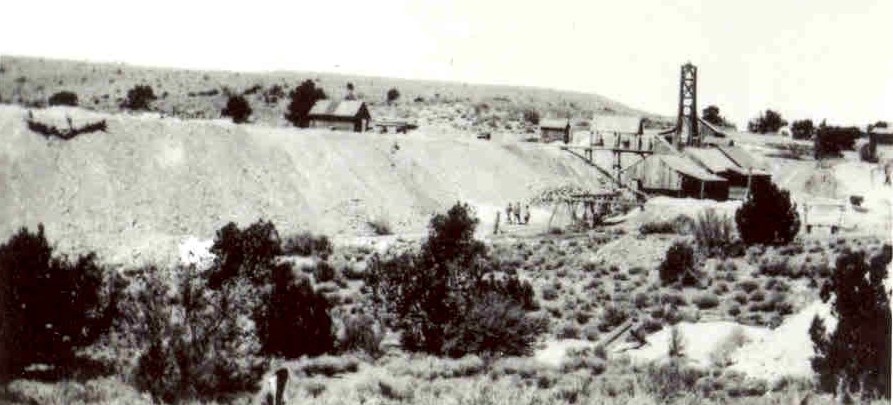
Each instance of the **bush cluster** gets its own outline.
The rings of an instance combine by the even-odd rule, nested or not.
[[[149,110],[153,101],[157,99],[151,86],[147,85],[137,85],[129,90],[128,91],[125,99],[121,104],[121,108],[137,111],[144,110]]]
[[[744,243],[751,245],[755,244],[782,245],[790,243],[799,232],[800,220],[796,204],[792,199],[788,191],[777,187],[773,182],[757,183],[757,184],[742,206],[736,211],[735,220],[739,234]]]
[[[309,232],[303,232],[299,234],[288,238],[284,242],[282,250],[286,254],[297,255],[307,257],[312,256],[316,256],[326,261],[332,253],[333,249],[333,244],[327,236],[323,235],[315,235]]]
[[[714,209],[710,208],[698,215],[693,227],[693,233],[699,249],[709,257],[719,256],[738,255],[742,254],[743,250],[740,246],[736,246],[734,231],[734,227],[730,219],[726,216],[720,216]]]
[[[694,274],[695,270],[696,260],[693,248],[688,243],[677,241],[668,249],[665,258],[659,267],[659,277],[662,283],[666,285],[681,282],[685,285],[692,285],[698,280]]]
[[[891,392],[890,378],[891,366],[891,312],[888,293],[884,285],[893,252],[890,245],[885,245],[880,253],[868,259],[864,251],[854,252],[847,250],[838,257],[835,271],[822,288],[821,296],[824,301],[832,300],[832,312],[839,322],[833,332],[829,333],[820,317],[814,319],[809,331],[816,353],[811,361],[812,367],[818,376],[819,388],[828,392],[836,392],[840,388],[850,392],[859,390],[864,398],[880,396],[889,399]]]
[[[639,228],[640,233],[644,235],[653,234],[686,234],[691,232],[694,228],[695,221],[690,217],[686,215],[680,214],[671,220],[663,221],[655,221],[642,224]]]
[[[78,97],[76,93],[69,91],[61,91],[51,95],[48,101],[48,105],[51,106],[61,105],[64,106],[78,106]]]
[[[478,222],[467,205],[457,203],[445,214],[438,214],[431,219],[428,237],[418,252],[407,252],[387,259],[376,255],[371,259],[366,282],[372,289],[376,305],[380,310],[393,315],[394,327],[401,331],[402,344],[407,350],[459,357],[468,354],[499,355],[522,355],[530,353],[536,337],[547,329],[546,319],[530,316],[525,308],[534,308],[532,289],[529,284],[511,277],[494,277],[494,269],[499,267],[490,260],[485,245],[472,237]]]
[[[247,100],[241,95],[229,96],[226,106],[221,112],[221,116],[232,118],[233,122],[238,124],[247,122],[252,113],[252,110]]]
[[[840,156],[843,150],[853,150],[856,141],[862,134],[859,128],[855,127],[845,127],[827,126],[823,124],[815,131],[814,144],[814,151],[816,159],[828,156]]]
[[[34,363],[46,364],[61,370],[72,367],[75,363],[77,350],[90,344],[109,329],[116,308],[114,296],[105,294],[107,272],[97,264],[95,254],[82,255],[73,260],[55,254],[45,235],[43,226],[39,225],[36,234],[23,227],[0,247],[0,339],[0,382],[4,382],[23,373],[28,366]]]
[[[192,268],[175,269],[173,283],[148,278],[134,295],[128,313],[133,314],[121,328],[142,350],[133,376],[139,388],[150,393],[157,399],[170,402],[193,398],[219,400],[231,393],[254,389],[264,367],[263,356],[280,356],[290,358],[332,352],[335,344],[328,300],[313,288],[306,278],[296,276],[291,266],[276,261],[281,249],[277,231],[271,222],[259,221],[243,229],[231,223],[218,230],[211,252],[217,256],[209,269],[199,272]],[[149,269],[143,274],[158,274],[157,269]]]
[[[328,98],[322,88],[318,88],[312,80],[306,80],[289,93],[290,101],[285,116],[286,119],[294,125],[301,128],[305,128],[309,126],[309,121],[308,117],[309,113],[316,101]]]

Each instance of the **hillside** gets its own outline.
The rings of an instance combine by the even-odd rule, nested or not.
[[[66,115],[76,124],[106,118],[108,132],[82,135],[70,141],[49,140],[29,130],[24,121],[27,111],[19,107],[0,106],[0,197],[0,240],[22,226],[35,227],[41,221],[66,252],[81,249],[97,250],[104,259],[119,263],[169,260],[183,237],[213,238],[214,231],[229,221],[247,224],[260,218],[271,219],[285,236],[306,228],[336,236],[371,234],[367,221],[384,218],[398,233],[422,233],[430,215],[462,199],[476,206],[483,220],[492,221],[496,211],[510,201],[522,201],[542,187],[572,182],[599,188],[591,168],[555,148],[537,144],[505,143],[445,137],[420,131],[409,137],[401,137],[255,126],[238,126],[223,120],[182,120],[151,115],[107,115],[60,107],[34,111],[35,119],[64,126]]]
[[[133,66],[121,64],[95,63],[10,56],[1,56],[0,61],[0,100],[9,103],[36,106],[43,106],[52,94],[63,90],[77,93],[81,107],[97,111],[117,112],[129,89],[137,85],[150,85],[158,98],[153,105],[154,111],[183,118],[218,118],[228,95],[245,93],[254,111],[253,118],[255,122],[278,126],[290,125],[282,117],[288,103],[288,93],[304,80],[311,79],[331,98],[342,98],[346,93],[345,87],[348,82],[355,84],[355,94],[370,105],[373,117],[398,116],[419,119],[423,125],[440,124],[456,129],[496,131],[500,130],[523,131],[522,113],[529,108],[536,111],[543,117],[564,116],[589,118],[595,113],[646,116],[656,120],[661,118],[598,95],[548,89],[344,75],[328,73],[290,72],[241,73],[237,72],[183,70]],[[398,89],[401,95],[394,105],[385,104],[385,93],[392,87]]]

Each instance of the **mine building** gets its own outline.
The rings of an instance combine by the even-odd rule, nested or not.
[[[316,102],[311,109],[308,115],[309,127],[314,128],[325,128],[334,130],[358,132],[365,132],[370,128],[371,116],[365,102],[357,100],[331,100],[323,99]]]

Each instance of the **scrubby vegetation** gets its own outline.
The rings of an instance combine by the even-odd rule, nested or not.
[[[729,217],[717,214],[715,210],[711,208],[706,210],[699,215],[693,226],[693,233],[697,244],[700,250],[708,256],[738,255],[743,253],[743,249],[736,245],[736,238],[734,232],[734,227]]]
[[[91,344],[110,327],[115,308],[115,298],[104,294],[108,274],[96,261],[96,256],[92,253],[80,256],[74,260],[55,254],[44,233],[42,224],[34,234],[25,227],[0,246],[0,348],[0,383],[24,374],[26,367],[34,363],[46,364],[58,371],[75,368],[77,350]]]
[[[672,284],[678,282],[685,284],[691,284],[695,283],[697,279],[694,275],[696,260],[694,250],[688,243],[682,242],[675,242],[669,249],[664,260],[660,265],[659,270],[660,281],[664,284]]]
[[[533,341],[546,329],[545,320],[528,315],[523,305],[531,300],[532,289],[501,287],[501,285],[519,281],[496,277],[484,244],[473,237],[474,230],[478,222],[467,205],[456,204],[445,214],[435,215],[431,220],[428,237],[417,253],[404,253],[391,258],[373,257],[367,282],[372,287],[381,311],[393,314],[395,327],[402,332],[402,343],[405,349],[455,357],[471,353],[493,355],[522,355],[531,353]]]
[[[136,86],[127,91],[126,99],[121,104],[121,108],[130,110],[139,111],[149,110],[152,104],[157,98],[152,87],[148,85],[136,85]]]
[[[891,313],[888,294],[884,285],[892,255],[890,245],[886,245],[881,252],[869,259],[864,251],[846,251],[838,257],[835,270],[821,290],[822,299],[826,301],[833,300],[833,311],[838,321],[836,328],[829,334],[821,318],[814,318],[810,331],[816,352],[811,364],[819,377],[819,387],[828,392],[838,392],[844,390],[859,396],[863,399],[877,397],[890,398],[891,390],[890,380],[891,362]]]
[[[815,158],[829,157],[836,157],[840,156],[842,151],[854,149],[855,142],[861,135],[861,130],[857,127],[846,127],[828,126],[822,123],[815,132],[814,143],[814,148]]]
[[[324,235],[315,235],[309,232],[304,232],[287,238],[283,244],[283,253],[308,257],[315,256],[325,260],[333,253],[333,246],[329,238]]]
[[[316,101],[322,99],[328,98],[322,88],[318,88],[313,80],[306,80],[289,93],[290,102],[286,110],[285,118],[294,125],[301,128],[306,128],[309,124],[308,116],[311,109]]]
[[[76,93],[69,91],[61,91],[53,94],[48,100],[48,105],[53,106],[59,105],[66,106],[78,106],[78,97]]]
[[[241,95],[229,96],[226,107],[221,112],[221,116],[233,118],[232,119],[234,123],[245,123],[252,114],[252,110],[247,100]]]
[[[766,244],[777,245],[786,244],[792,241],[799,231],[800,225],[800,219],[796,204],[791,197],[788,191],[777,187],[774,183],[766,182],[754,187],[753,191],[745,202],[736,212],[735,216],[738,232],[743,242],[749,245],[758,244]]]
[[[644,235],[655,234],[686,234],[691,232],[694,228],[695,222],[691,217],[684,215],[679,215],[671,220],[649,222],[642,224],[639,228],[640,233]]]
[[[779,113],[768,108],[765,112],[761,112],[759,116],[748,122],[748,131],[750,132],[762,134],[769,133],[777,133],[783,126],[787,125],[787,121],[783,119]]]

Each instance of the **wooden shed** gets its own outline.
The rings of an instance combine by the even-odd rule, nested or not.
[[[720,148],[686,148],[684,153],[710,172],[726,179],[729,183],[730,187],[746,187],[754,181],[762,181],[766,180],[770,177],[769,173],[751,166],[746,168],[739,165],[727,155]]]
[[[636,116],[596,115],[592,117],[591,128],[594,135],[594,145],[618,149],[634,149],[641,150],[646,148],[645,142],[643,138],[643,118]]]
[[[335,130],[359,132],[364,132],[369,129],[371,118],[368,108],[364,102],[356,100],[327,100],[323,99],[316,102],[311,109],[308,115],[309,125],[312,128],[326,128]]]
[[[685,156],[679,155],[654,155],[635,166],[633,174],[637,180],[640,190],[647,193],[665,195],[676,197],[706,198],[723,201],[729,198],[729,184],[727,180],[709,172]]]
[[[570,122],[566,119],[542,119],[539,124],[540,128],[541,141],[545,143],[556,141],[561,141],[565,143],[570,142]]]

